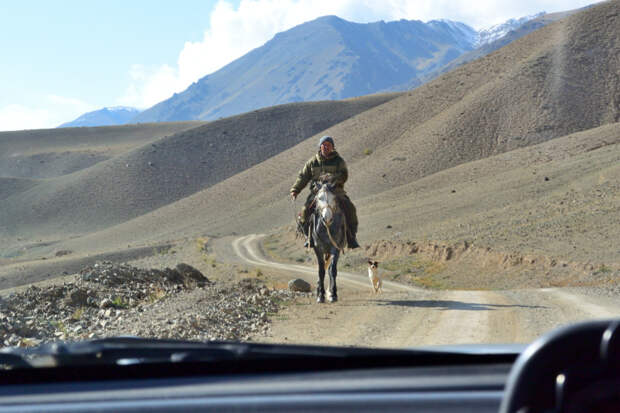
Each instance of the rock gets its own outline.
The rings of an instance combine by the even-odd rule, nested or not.
[[[289,280],[288,286],[290,291],[301,292],[310,292],[313,290],[312,289],[311,285],[307,282],[301,279],[295,279],[290,281]]]
[[[190,280],[194,282],[199,286],[202,287],[207,284],[211,282],[199,271],[193,267],[187,264],[183,263],[179,263],[175,268],[186,280]]]
[[[88,295],[86,291],[82,289],[77,289],[70,292],[66,298],[66,303],[71,306],[79,307],[80,306],[84,306],[88,304]]]
[[[99,305],[99,308],[109,308],[114,306],[114,304],[112,300],[108,298],[106,298],[102,300]]]
[[[88,272],[81,275],[82,280],[85,281],[95,281],[96,279],[96,275],[93,273]]]
[[[169,283],[178,285],[180,284],[184,284],[184,278],[181,274],[181,273],[174,269],[166,268],[162,271],[158,271],[154,270],[154,272],[156,272],[160,274],[162,278],[169,282]]]

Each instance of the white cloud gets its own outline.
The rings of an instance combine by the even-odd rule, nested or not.
[[[125,94],[117,103],[142,108],[147,108],[187,88],[190,84],[222,67],[253,49],[262,45],[277,33],[324,15],[336,15],[350,21],[367,22],[382,20],[388,21],[402,19],[426,21],[443,18],[464,22],[477,29],[491,26],[511,18],[516,18],[542,11],[552,12],[584,6],[596,0],[482,0],[473,2],[469,0],[253,0],[242,0],[237,8],[225,0],[219,0],[211,13],[209,27],[204,33],[202,40],[194,42],[187,41],[179,55],[176,67],[165,65],[151,68],[135,65],[129,70],[132,81]]]
[[[0,130],[4,131],[8,131],[28,129],[36,129],[49,127],[50,121],[50,113],[48,109],[32,108],[17,104],[11,104],[0,107]]]
[[[0,131],[10,131],[31,129],[54,128],[65,122],[73,120],[84,113],[95,109],[92,105],[75,98],[64,97],[56,95],[48,95],[42,101],[42,107],[31,107],[19,104],[10,104],[0,107]]]
[[[348,20],[362,22],[382,20],[393,20],[399,18],[404,0],[393,0],[385,2],[366,0],[242,0],[236,9],[225,0],[220,0],[211,12],[209,29],[205,31],[202,40],[195,42],[187,41],[179,55],[176,68],[165,65],[158,67],[147,68],[141,65],[134,65],[130,70],[131,83],[117,103],[142,108],[149,107],[185,89],[193,82],[217,70],[255,48],[260,47],[277,33],[324,15],[337,15]]]
[[[602,0],[479,0],[475,1],[463,0],[431,0],[433,1],[407,2],[406,14],[418,13],[419,19],[426,20],[444,18],[464,22],[478,30],[503,22],[511,18],[518,18],[544,11],[550,12],[564,11],[582,7]]]
[[[77,98],[66,97],[52,94],[47,96],[47,100],[52,103],[65,106],[67,108],[73,108],[79,111],[86,111],[93,106]]]
[[[184,89],[190,84],[183,84],[178,74],[178,69],[173,68],[168,65],[164,65],[157,67],[148,67],[138,64],[133,64],[129,73],[131,82],[124,95],[116,101],[117,104],[144,109],[170,97],[174,93]]]

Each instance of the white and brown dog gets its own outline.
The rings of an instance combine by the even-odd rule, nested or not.
[[[378,266],[379,262],[377,261],[368,260],[369,267],[368,268],[368,275],[373,289],[375,294],[382,292],[382,281],[379,274]]]

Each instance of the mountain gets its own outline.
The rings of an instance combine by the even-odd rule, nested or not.
[[[606,2],[543,27],[482,58],[472,61],[419,87],[335,125],[246,170],[159,209],[118,226],[63,243],[62,247],[76,251],[81,245],[114,246],[121,240],[144,243],[208,234],[212,236],[267,232],[292,222],[291,206],[286,196],[302,164],[315,152],[318,138],[325,133],[334,136],[337,148],[349,165],[348,193],[358,208],[362,244],[381,239],[464,241],[507,251],[536,251],[585,261],[616,257],[619,238],[616,201],[620,195],[618,156],[620,148],[618,129],[620,118],[617,52],[619,41],[617,3]],[[246,126],[237,130],[232,122],[228,134],[242,133]],[[572,246],[571,242],[577,233],[585,241]],[[251,112],[239,118],[249,119]]]
[[[102,126],[121,125],[127,123],[141,112],[135,108],[120,106],[115,107],[108,107],[83,114],[73,121],[61,124],[58,128],[96,126]]]
[[[473,42],[476,48],[457,57],[443,66],[432,71],[418,78],[412,79],[400,85],[395,85],[380,92],[396,92],[410,90],[423,84],[468,62],[478,59],[491,53],[532,32],[541,28],[550,23],[558,20],[574,13],[579,10],[566,11],[568,12],[547,14],[543,12],[530,16],[514,19],[510,19],[502,24],[496,25],[478,32]]]
[[[97,252],[120,251],[183,239],[269,232],[292,224],[295,209],[286,195],[302,165],[317,149],[318,137],[330,133],[350,169],[347,192],[358,208],[361,244],[366,245],[376,240],[401,240],[414,247],[418,241],[437,240],[437,252],[457,243],[508,253],[497,257],[497,265],[510,265],[529,253],[526,265],[537,265],[531,257],[541,254],[557,258],[557,268],[568,260],[586,263],[617,263],[620,232],[617,216],[620,196],[620,85],[617,74],[620,38],[617,2],[606,2],[547,25],[483,57],[463,65],[415,89],[386,97],[368,96],[337,102],[297,103],[267,108],[215,121],[124,148],[120,134],[113,154],[104,145],[99,149],[106,159],[66,175],[34,179],[34,175],[0,178],[0,194],[0,252],[14,267],[27,265],[26,259],[51,262],[58,250],[70,250],[76,258]],[[13,142],[6,156],[30,156],[28,134],[12,134],[0,140]],[[61,154],[70,146],[39,137]],[[75,140],[72,150],[84,151],[83,143]],[[462,252],[453,249],[446,259]],[[480,257],[469,251],[472,261]]]
[[[185,90],[143,112],[134,118],[131,122],[152,122],[178,120],[210,120],[250,111],[258,108],[291,102],[341,99],[370,94],[424,75],[445,64],[466,51],[472,50],[476,37],[476,31],[464,24],[444,20],[425,23],[405,20],[364,24],[352,23],[334,16],[325,16],[276,35],[273,39],[214,73],[204,77]]]

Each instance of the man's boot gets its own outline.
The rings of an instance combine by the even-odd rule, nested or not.
[[[305,240],[304,244],[304,248],[312,248],[314,245],[311,234],[309,234],[310,224],[308,217],[305,217],[301,216],[300,223],[300,224],[302,228]]]
[[[360,246],[357,241],[356,239],[357,227],[357,221],[356,219],[352,219],[352,224],[351,226],[347,228],[347,243],[349,248],[352,249],[359,248]]]
[[[356,234],[351,230],[349,231],[347,231],[347,243],[349,248],[352,249],[359,248],[360,246],[357,241],[356,238]]]
[[[342,207],[345,213],[345,217],[347,222],[347,243],[349,248],[352,249],[359,248],[360,246],[356,240],[356,236],[358,224],[357,216],[355,207],[346,194],[342,199],[341,207]]]

